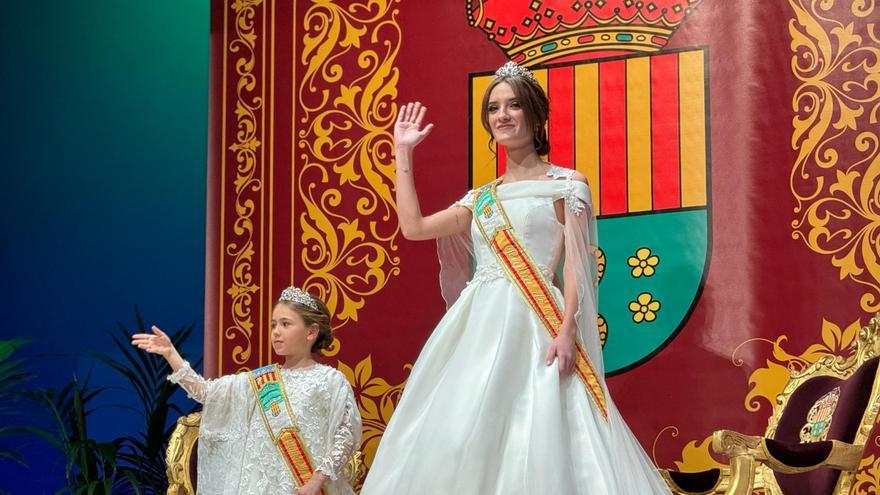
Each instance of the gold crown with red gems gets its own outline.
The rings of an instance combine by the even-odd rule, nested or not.
[[[647,52],[660,50],[685,18],[701,0],[466,0],[468,24],[485,32],[490,40],[497,44],[511,60],[525,67],[546,62],[586,59],[613,53]]]

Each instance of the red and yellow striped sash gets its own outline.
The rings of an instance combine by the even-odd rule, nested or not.
[[[480,188],[475,195],[474,212],[476,223],[485,240],[492,250],[510,280],[519,290],[527,304],[534,312],[552,338],[556,337],[563,322],[562,313],[550,290],[547,280],[518,238],[494,190],[500,181],[496,180]],[[584,384],[589,395],[603,416],[607,420],[607,403],[604,390],[601,383],[580,342],[576,340],[576,374]]]
[[[298,487],[303,486],[313,476],[315,466],[310,452],[307,445],[302,438],[298,424],[290,406],[280,373],[279,365],[269,365],[252,371],[248,374],[250,383],[255,396],[258,407],[265,424],[267,432],[272,439]]]

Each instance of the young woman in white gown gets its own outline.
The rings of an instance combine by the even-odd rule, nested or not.
[[[638,495],[669,493],[663,481],[606,393],[597,325],[595,223],[590,193],[584,177],[578,172],[550,165],[540,158],[550,150],[545,129],[550,105],[541,87],[526,69],[509,63],[498,70],[483,99],[482,122],[495,141],[506,148],[506,173],[497,182],[495,191],[509,221],[536,266],[553,285],[549,289],[563,316],[554,339],[500,264],[474,219],[474,201],[483,191],[472,191],[448,209],[422,217],[412,176],[413,150],[431,131],[432,123],[422,127],[427,109],[418,103],[402,106],[395,127],[398,215],[403,235],[409,239],[438,239],[441,262],[441,289],[449,307],[416,361],[399,404],[385,431],[361,495],[514,495],[518,494],[569,495],[583,494]],[[587,356],[602,400],[596,400],[574,370],[579,346]],[[472,278],[468,267],[476,266]]]
[[[329,311],[323,302],[298,288],[290,287],[284,291],[273,309],[271,324],[272,345],[276,354],[284,358],[284,364],[280,368],[281,390],[286,396],[300,433],[299,437],[309,451],[313,467],[310,479],[303,483],[294,483],[294,476],[269,433],[248,372],[239,373],[209,380],[196,373],[181,357],[165,333],[153,325],[153,334],[134,334],[131,340],[134,345],[149,352],[163,355],[175,372],[168,378],[183,387],[190,397],[204,405],[199,431],[197,481],[197,493],[208,495],[354,495],[352,488],[341,472],[359,445],[361,434],[361,419],[351,387],[342,373],[335,369],[316,362],[312,356],[332,343]]]

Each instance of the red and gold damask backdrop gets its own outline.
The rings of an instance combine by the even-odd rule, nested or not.
[[[880,310],[880,263],[877,249],[880,118],[880,10],[874,1],[562,0],[469,0],[434,2],[415,0],[213,0],[212,5],[212,60],[205,357],[207,374],[230,373],[272,361],[267,332],[272,300],[291,282],[324,298],[335,315],[338,337],[327,361],[343,370],[354,385],[364,419],[364,450],[368,465],[421,346],[443,312],[434,242],[406,242],[399,233],[394,204],[392,125],[400,102],[421,100],[436,130],[416,151],[416,180],[424,212],[444,208],[470,188],[503,173],[504,157],[491,154],[477,117],[480,89],[493,69],[509,57],[534,69],[551,94],[551,161],[584,171],[592,185],[605,264],[599,297],[612,396],[647,451],[661,467],[699,469],[713,465],[707,438],[719,427],[762,433],[772,404],[789,372],[845,347],[872,313]],[[876,445],[866,455],[853,493],[873,493],[880,476]]]

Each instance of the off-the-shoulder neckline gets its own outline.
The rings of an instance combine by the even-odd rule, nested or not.
[[[539,179],[524,179],[511,182],[504,181],[503,175],[500,179],[500,181],[497,187],[513,184],[522,183],[545,182],[568,180],[571,180],[571,176],[575,170],[552,164],[547,164],[550,166],[544,175],[550,179],[543,178]]]

